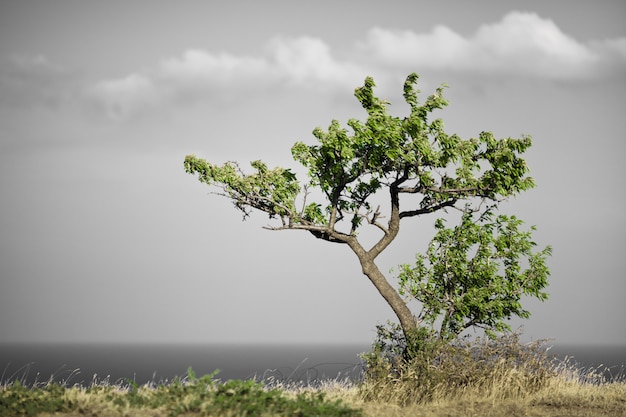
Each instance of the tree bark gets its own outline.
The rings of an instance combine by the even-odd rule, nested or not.
[[[376,264],[371,254],[364,250],[362,246],[354,239],[347,242],[357,256],[362,267],[363,274],[367,276],[372,283],[391,308],[399,320],[405,337],[408,340],[410,333],[417,329],[417,322],[411,311],[398,292],[388,281]]]

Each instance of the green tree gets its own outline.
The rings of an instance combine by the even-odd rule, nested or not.
[[[461,332],[470,327],[484,328],[487,334],[493,336],[495,331],[511,331],[510,326],[504,321],[514,315],[527,319],[531,314],[522,308],[521,299],[523,295],[532,296],[544,301],[548,295],[541,290],[547,285],[549,271],[545,263],[552,250],[549,246],[538,252],[532,252],[536,245],[531,238],[532,226],[529,231],[519,230],[523,222],[514,216],[499,215],[495,217],[492,208],[482,213],[478,219],[474,219],[473,209],[465,209],[460,224],[451,229],[445,227],[444,219],[438,219],[435,224],[437,232],[430,245],[426,254],[417,254],[415,266],[402,265],[399,276],[401,294],[410,296],[420,302],[422,308],[417,317],[417,321],[430,328],[440,339],[448,340],[456,338]]]
[[[430,251],[433,269],[429,271],[420,257],[416,271],[404,266],[400,276],[402,293],[395,289],[377,265],[376,258],[397,238],[402,220],[420,216],[455,207],[469,214],[480,209],[485,201],[494,205],[510,196],[534,187],[534,180],[527,176],[528,167],[520,155],[531,146],[531,137],[496,139],[491,132],[481,132],[478,137],[465,140],[454,134],[447,134],[441,119],[431,119],[432,112],[449,104],[443,97],[444,84],[422,103],[418,103],[417,74],[407,76],[403,97],[410,107],[410,114],[403,118],[391,116],[387,110],[389,103],[376,97],[373,91],[375,84],[371,77],[366,78],[363,86],[355,90],[355,95],[368,114],[365,122],[351,118],[347,123],[350,131],[334,119],[326,131],[318,127],[312,131],[318,143],[312,146],[298,141],[292,148],[292,157],[308,169],[308,180],[301,184],[292,171],[284,168],[270,168],[260,160],[252,162],[253,173],[247,174],[235,163],[215,165],[189,154],[184,163],[186,172],[197,175],[201,182],[218,187],[246,217],[252,209],[260,210],[277,221],[272,230],[306,230],[319,239],[348,246],[358,257],[362,270],[393,310],[405,335],[415,332],[424,321],[429,322],[445,305],[438,309],[431,305],[427,314],[414,316],[405,297],[410,295],[425,303],[444,295],[443,288],[457,279],[448,273],[442,282],[437,252]],[[446,317],[445,330],[455,331],[469,322],[461,320],[464,314],[470,319],[469,323],[488,327],[497,322],[488,320],[501,307],[503,314],[526,314],[522,309],[505,303],[498,307],[480,306],[487,298],[474,304],[458,303]],[[488,288],[496,292],[540,294],[526,289],[527,281],[518,279],[508,285],[494,285]],[[357,232],[365,227],[377,228],[380,237],[372,246],[364,247]],[[440,227],[434,245],[451,246],[457,236],[446,241],[444,228]],[[417,202],[401,208],[401,199],[405,196],[419,196]],[[375,202],[382,196],[389,204],[384,214]],[[435,292],[421,293],[425,281],[438,288]],[[516,256],[523,246],[513,245],[507,250],[511,257]],[[466,215],[462,224],[463,233],[485,234],[478,231],[472,232],[463,225],[471,223]],[[311,190],[318,190],[318,201],[313,201]],[[531,285],[539,289],[543,284],[536,279]],[[493,279],[508,279],[510,274],[497,277],[494,271]],[[506,262],[513,258],[498,254]],[[463,266],[459,265],[457,275],[461,274]],[[471,288],[473,281],[469,280],[466,284]],[[471,296],[466,290],[464,300]],[[466,266],[465,271],[475,273]],[[477,261],[484,262],[482,255]]]

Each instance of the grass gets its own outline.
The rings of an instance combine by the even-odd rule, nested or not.
[[[18,379],[0,384],[0,416],[78,417],[83,416],[123,417],[128,416],[148,417],[175,416],[193,417],[206,416],[364,416],[406,417],[411,416],[437,417],[452,416],[543,416],[551,417],[626,416],[626,379],[624,375],[612,381],[606,380],[601,369],[581,370],[570,364],[549,358],[539,343],[522,344],[513,336],[494,340],[467,341],[438,348],[426,354],[406,360],[379,350],[364,355],[365,371],[361,381],[341,380],[326,380],[314,386],[294,382],[241,380],[220,381],[215,374],[197,377],[190,368],[187,376],[167,383],[139,385],[132,382],[113,384],[95,381],[89,387],[71,386],[67,383],[47,382],[25,386]]]
[[[346,405],[338,398],[330,398],[325,391],[308,389],[290,390],[269,386],[253,380],[233,380],[222,382],[216,379],[214,374],[197,378],[190,368],[186,379],[177,378],[166,384],[140,386],[132,382],[117,385],[95,384],[87,388],[75,386],[68,387],[55,383],[47,383],[41,386],[27,387],[16,381],[4,385],[0,393],[0,416],[76,416],[80,415],[97,416],[253,416],[362,416],[361,412]]]

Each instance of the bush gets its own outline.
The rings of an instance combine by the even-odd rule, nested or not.
[[[438,400],[446,400],[474,395],[495,400],[520,397],[539,391],[557,376],[553,361],[547,354],[542,342],[520,344],[518,334],[501,335],[495,338],[462,338],[448,343],[441,340],[425,329],[417,332],[407,343],[399,327],[391,325],[387,327],[378,326],[378,336],[372,351],[361,356],[365,363],[364,379],[361,389],[364,399],[389,402],[402,405],[427,403]]]
[[[48,412],[64,411],[70,409],[64,400],[65,388],[56,384],[49,384],[40,389],[32,389],[22,385],[19,381],[15,381],[8,389],[0,389],[0,416],[34,416],[40,413]]]

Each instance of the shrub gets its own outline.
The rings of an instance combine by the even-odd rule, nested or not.
[[[449,343],[443,341],[426,330],[416,333],[407,344],[399,327],[391,325],[387,327],[379,326],[377,339],[371,352],[364,354],[365,370],[361,391],[365,400],[385,401],[403,405],[474,396],[496,400],[521,397],[539,391],[557,376],[553,361],[547,354],[542,342],[523,344],[519,342],[519,335],[514,333],[491,338],[461,338]]]
[[[34,416],[40,413],[48,412],[64,411],[70,409],[64,400],[65,388],[56,384],[49,384],[41,388],[36,389],[32,389],[22,385],[18,380],[6,387],[0,390],[0,416]]]

